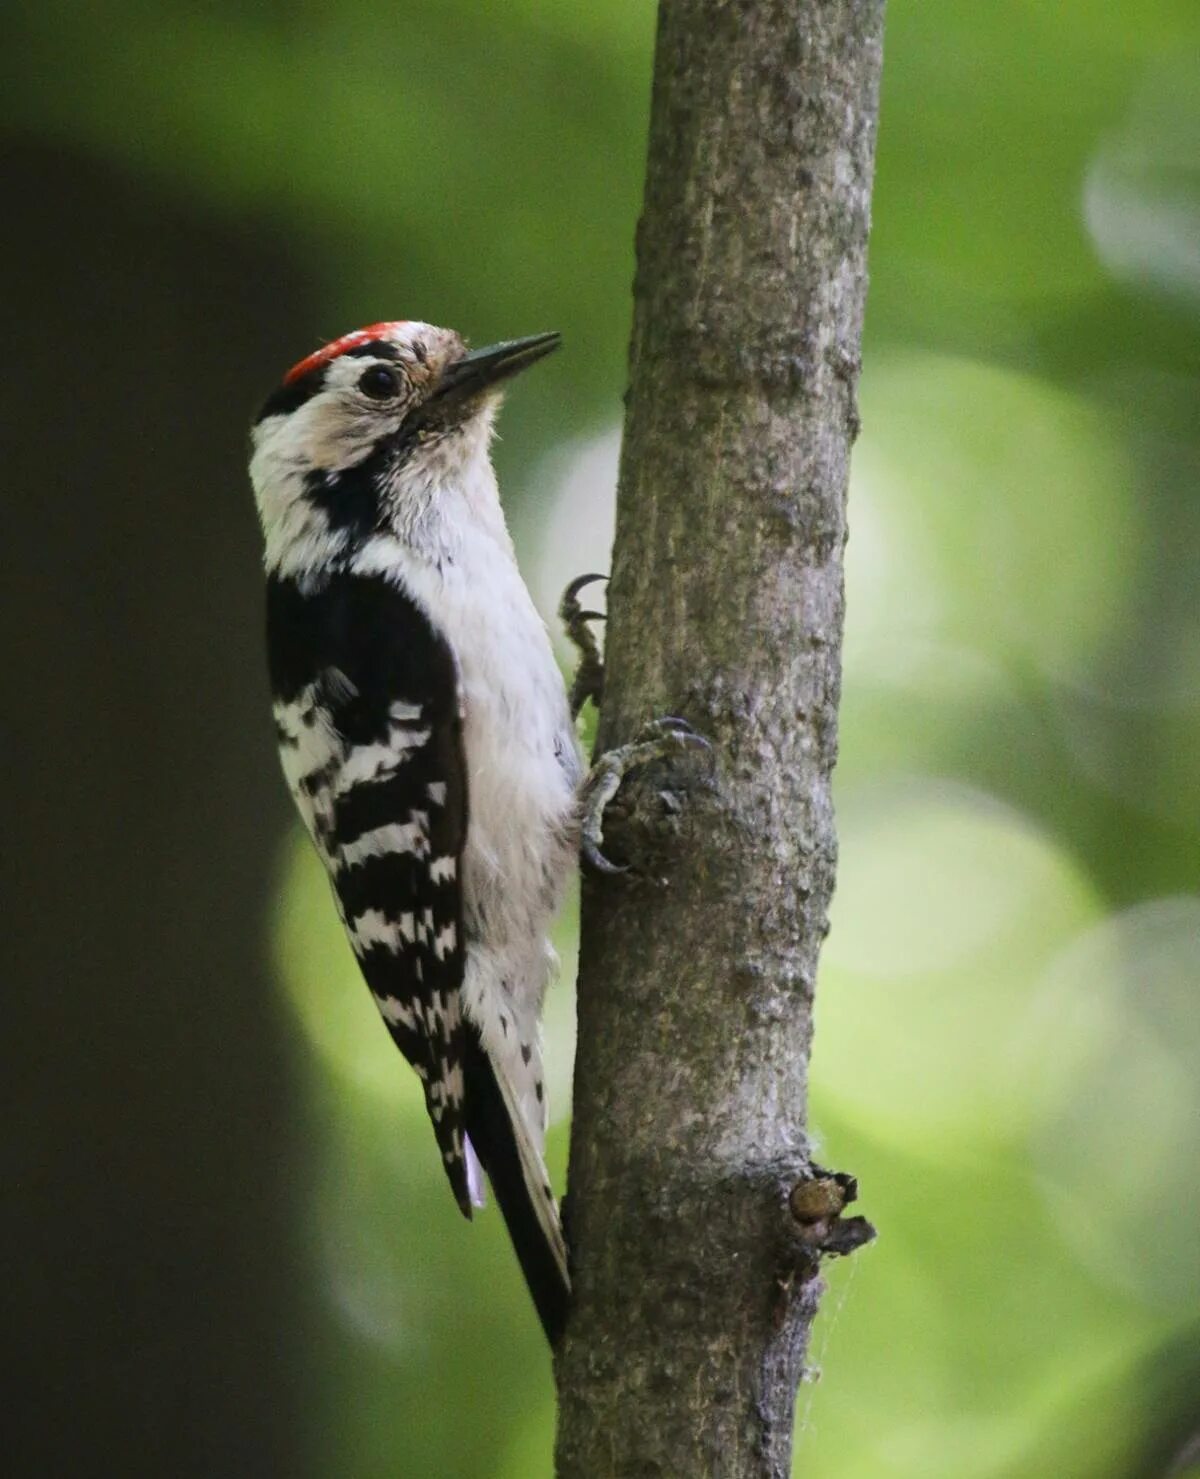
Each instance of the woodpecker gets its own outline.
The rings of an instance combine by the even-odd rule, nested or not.
[[[419,1077],[445,1172],[464,1216],[482,1204],[482,1171],[487,1173],[546,1334],[554,1345],[563,1329],[570,1287],[563,1234],[543,1158],[546,1115],[540,1020],[543,995],[556,963],[547,935],[579,848],[582,760],[571,711],[546,630],[521,577],[501,507],[488,447],[503,384],[559,346],[551,332],[470,351],[458,333],[421,322],[391,320],[348,333],[299,361],[269,396],[253,424],[250,470],[265,544],[268,662],[280,759],[295,805],[330,877],[335,905],[367,985],[394,1041]]]

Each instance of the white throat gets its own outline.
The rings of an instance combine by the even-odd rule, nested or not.
[[[257,428],[250,470],[264,537],[264,562],[269,573],[294,578],[315,577],[333,568],[362,568],[357,557],[366,555],[368,565],[380,546],[401,547],[435,566],[458,563],[481,535],[513,558],[489,451],[497,396],[458,430],[416,447],[378,483],[379,519],[371,532],[350,529],[330,513],[329,505],[337,496],[336,486],[324,499],[313,496],[312,478],[323,473],[350,478],[375,450],[374,444],[355,446],[335,465],[314,460],[302,412],[269,418]]]

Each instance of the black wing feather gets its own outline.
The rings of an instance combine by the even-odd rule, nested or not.
[[[281,750],[286,770],[305,751],[306,729],[320,738],[311,770],[288,776],[327,866],[354,951],[392,1038],[420,1077],[446,1172],[461,1209],[471,1215],[465,1150],[464,1079],[465,1030],[460,994],[465,964],[460,865],[467,831],[467,785],[457,665],[453,653],[416,604],[388,580],[336,574],[314,589],[275,576],[268,584],[268,646],[277,717],[284,716]]]

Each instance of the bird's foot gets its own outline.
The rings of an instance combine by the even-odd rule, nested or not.
[[[676,758],[688,752],[702,751],[711,755],[711,744],[684,720],[673,716],[648,722],[632,742],[602,754],[593,764],[582,786],[580,848],[583,861],[595,871],[610,875],[628,872],[628,865],[613,863],[602,851],[604,814],[628,774],[655,761]]]
[[[605,621],[604,613],[582,608],[578,595],[588,585],[609,578],[599,574],[587,574],[573,580],[565,590],[557,611],[570,640],[579,653],[579,661],[570,692],[571,716],[576,719],[589,697],[598,709],[602,698],[604,679],[604,666],[596,639],[589,625],[593,621]]]

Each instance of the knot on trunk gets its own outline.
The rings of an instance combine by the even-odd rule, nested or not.
[[[875,1227],[863,1216],[842,1217],[843,1210],[857,1199],[857,1180],[847,1173],[832,1172],[812,1164],[807,1175],[794,1185],[788,1197],[788,1210],[794,1225],[794,1234],[803,1251],[810,1256],[845,1256],[873,1240],[877,1236]]]

